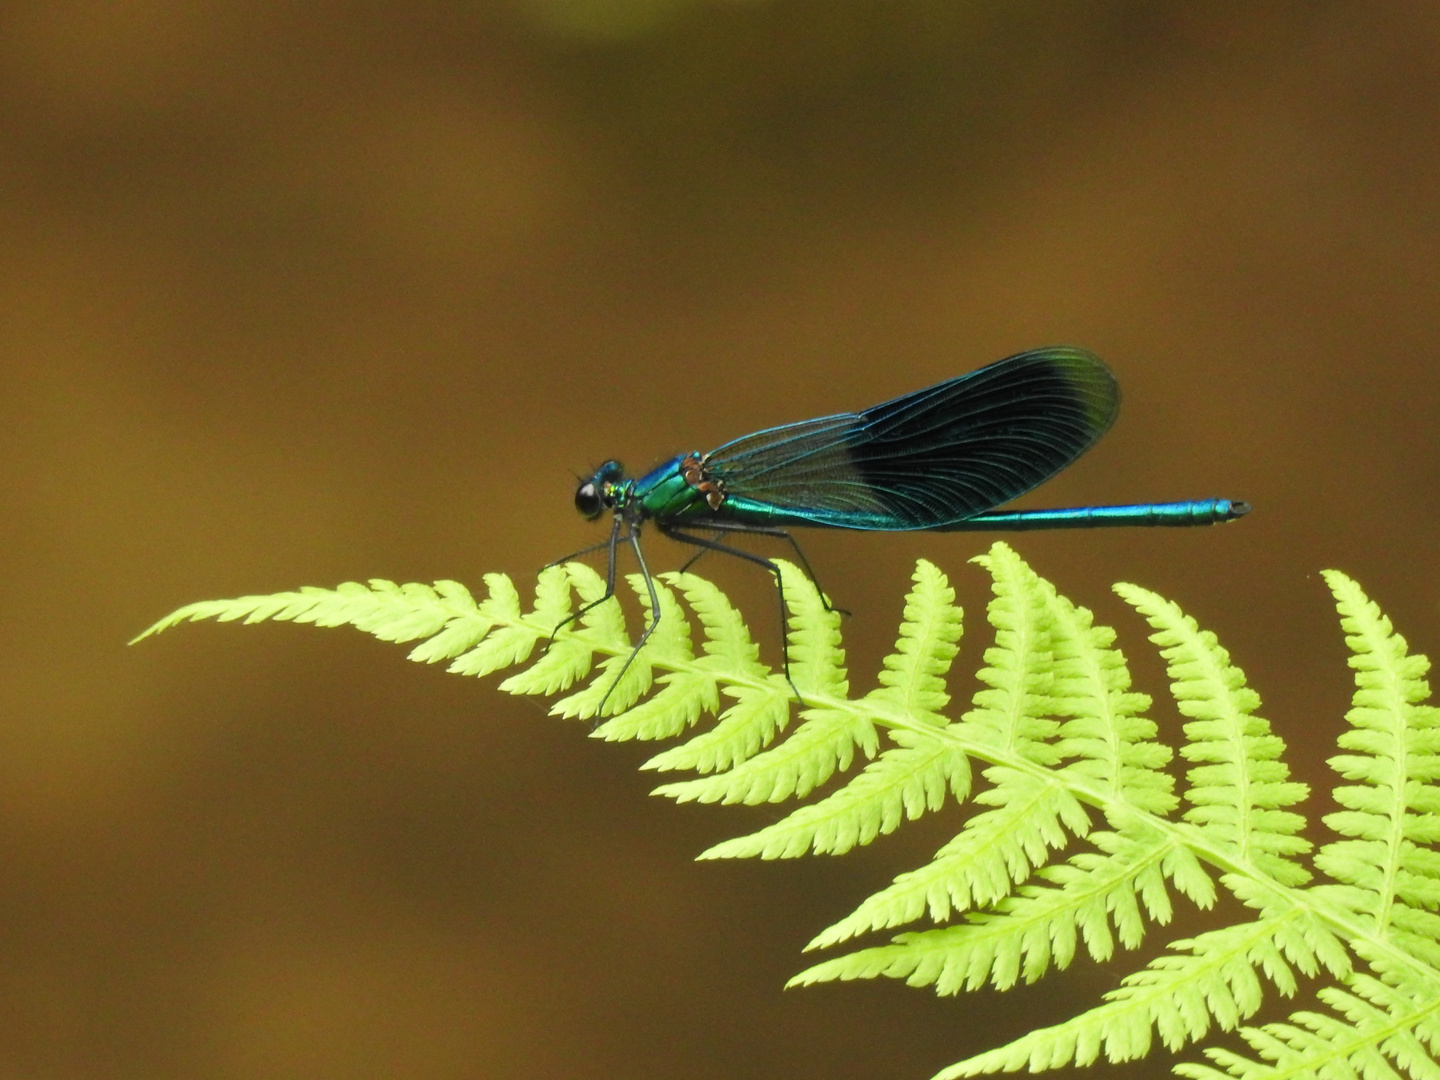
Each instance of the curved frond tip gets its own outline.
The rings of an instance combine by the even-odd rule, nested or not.
[[[971,701],[952,705],[964,620],[948,577],[921,560],[901,609],[896,645],[864,693],[852,692],[839,618],[798,567],[781,562],[790,677],[766,663],[746,622],[714,585],[690,573],[663,574],[651,584],[631,576],[626,604],[605,597],[605,580],[579,562],[543,571],[528,602],[508,576],[487,574],[481,599],[456,582],[401,585],[383,580],[186,605],[135,640],[190,620],[352,625],[385,641],[411,643],[409,658],[470,676],[504,672],[503,691],[554,698],[552,714],[589,721],[599,739],[668,741],[644,767],[681,776],[655,789],[676,801],[793,805],[783,817],[707,849],[702,858],[834,856],[877,841],[922,815],[949,814],[951,834],[929,860],[902,873],[816,937],[807,948],[830,949],[904,927],[904,932],[820,959],[791,985],[886,976],[944,993],[1033,981],[1084,956],[1111,963],[1191,907],[1210,907],[1224,889],[1246,914],[1229,925],[1175,940],[1088,1010],[946,1068],[942,1078],[1119,1062],[1196,1045],[1208,1059],[1176,1067],[1185,1077],[1440,1077],[1440,787],[1440,710],[1429,704],[1428,666],[1352,579],[1328,570],[1356,685],[1332,767],[1339,776],[1328,841],[1312,856],[1300,808],[1308,789],[1289,775],[1285,743],[1260,712],[1260,698],[1215,635],[1173,602],[1135,584],[1115,591],[1144,618],[1168,670],[1170,695],[1182,721],[1183,784],[1162,731],[1177,727],[1136,690],[1116,636],[999,542],[975,560],[992,581]],[[1246,1026],[1268,999],[1311,995],[1284,1022]],[[631,603],[657,627],[633,658]],[[1251,1056],[1211,1041],[1234,1030]]]

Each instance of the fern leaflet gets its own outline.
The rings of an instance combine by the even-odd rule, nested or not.
[[[1427,666],[1350,578],[1328,570],[1357,683],[1334,768],[1341,778],[1326,825],[1335,836],[1312,856],[1298,807],[1308,790],[1289,776],[1282,740],[1259,714],[1259,699],[1223,646],[1172,602],[1132,584],[1115,588],[1145,619],[1166,663],[1185,738],[1178,750],[1188,767],[1177,795],[1172,757],[1109,629],[1062,595],[1001,542],[976,559],[993,581],[986,617],[995,634],[976,673],[981,687],[955,717],[945,680],[958,653],[963,619],[947,577],[928,561],[918,563],[894,650],[867,694],[852,696],[838,619],[799,569],[783,563],[791,678],[805,700],[797,705],[785,674],[766,667],[740,615],[714,586],[690,573],[660,575],[654,614],[642,580],[628,582],[658,627],[634,661],[621,605],[598,603],[605,582],[580,563],[543,571],[528,611],[509,578],[488,574],[483,600],[455,582],[404,586],[383,580],[188,605],[140,636],[192,619],[352,625],[387,641],[414,642],[409,658],[473,676],[511,669],[502,690],[558,698],[553,714],[595,722],[594,736],[610,740],[675,740],[644,767],[692,774],[655,789],[678,801],[760,804],[801,800],[782,820],[708,849],[705,859],[840,854],[889,834],[922,814],[953,812],[956,831],[928,863],[905,872],[809,943],[819,950],[922,921],[930,923],[818,962],[792,979],[794,985],[886,975],[944,993],[1034,980],[1084,954],[1105,961],[1173,918],[1177,898],[1208,908],[1222,887],[1248,909],[1245,920],[1171,943],[1088,1011],[952,1065],[941,1078],[1119,1062],[1197,1044],[1209,1060],[1176,1066],[1193,1078],[1404,1077],[1440,1080],[1440,711],[1428,704]],[[1303,978],[1320,981],[1311,1004],[1278,1023],[1245,1026],[1269,997],[1299,995]],[[1251,1055],[1205,1043],[1217,1032],[1238,1031]]]

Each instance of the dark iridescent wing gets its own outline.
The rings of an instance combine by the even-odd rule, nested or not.
[[[738,512],[745,501],[772,506],[792,523],[889,530],[926,529],[962,520],[1010,501],[1067,467],[1109,428],[1118,410],[1119,390],[1109,369],[1094,355],[1079,348],[1051,347],[1015,355],[978,370],[854,414],[841,414],[770,429],[732,441],[707,455],[707,470],[723,487]]]

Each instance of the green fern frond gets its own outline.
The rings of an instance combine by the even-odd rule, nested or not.
[[[997,1050],[982,1054],[939,1074],[939,1080],[997,1072],[1037,1071],[1068,1065],[1087,1066],[1102,1058],[1115,1063],[1146,1057],[1156,1038],[1172,1052],[1201,1039],[1214,1027],[1228,1031],[1259,1008],[1263,995],[1262,973],[1284,997],[1296,993],[1295,969],[1312,977],[1318,965],[1302,934],[1294,930],[1295,915],[1288,926],[1284,920],[1257,920],[1171,943],[1171,952],[1152,961],[1146,968],[1125,978],[1118,989],[1107,994],[1105,1003],[1060,1025],[1036,1031]]]
[[[132,639],[132,644],[184,622],[212,619],[222,622],[294,621],[328,627],[352,625],[383,640],[401,642],[430,637],[430,648],[411,657],[425,662],[452,657],[482,639],[495,624],[494,610],[477,607],[469,591],[457,582],[441,581],[432,586],[417,584],[399,585],[383,579],[374,579],[367,585],[351,582],[332,590],[310,587],[287,592],[189,604],[168,615]],[[513,587],[504,575],[487,575],[486,581],[493,586],[498,582],[514,596]],[[451,650],[444,657],[435,652],[440,648]],[[514,605],[518,615],[518,596]]]
[[[1132,680],[1121,651],[1111,647],[1116,636],[1112,628],[1093,625],[1092,614],[1047,587],[1047,607],[1054,653],[1051,698],[1053,714],[1070,718],[1061,725],[1058,756],[1075,759],[1062,770],[1120,805],[1164,815],[1176,806],[1173,778],[1163,770],[1173,756],[1171,750],[1156,740],[1157,726],[1142,714],[1152,704],[1148,695],[1128,691]]]
[[[582,639],[568,637],[551,643],[534,664],[501,682],[501,688],[509,693],[552,696],[567,690],[590,672],[593,662],[593,651]],[[570,595],[572,584],[583,601],[596,598],[604,592],[603,582],[587,567],[574,572],[554,566],[542,572],[537,582],[534,615],[536,622],[558,626],[569,617],[571,609]],[[507,578],[503,586],[492,582],[492,593],[502,588],[507,592],[507,612],[519,613],[520,599]],[[523,643],[531,637],[524,628],[516,628],[510,632],[518,642]],[[469,664],[477,663],[482,671],[489,660],[473,655]],[[466,641],[464,649],[473,649],[479,641]]]
[[[664,574],[661,578],[681,591],[700,622],[704,633],[703,654],[695,663],[700,670],[713,675],[715,686],[737,701],[724,712],[715,727],[650,759],[641,767],[665,771],[687,770],[704,774],[731,769],[771,743],[788,722],[790,688],[773,678],[759,660],[759,650],[738,612],[712,583],[691,574]],[[705,701],[712,711],[718,710],[718,698]]]
[[[632,706],[623,705],[626,697],[618,696],[613,717],[597,729],[597,736],[613,741],[639,739],[651,741],[674,737],[695,724],[703,714],[716,712],[719,696],[716,678],[694,664],[689,622],[673,592],[660,580],[655,585],[660,609],[660,619],[654,632],[630,668],[658,666],[668,670],[657,679],[662,688],[651,697]],[[649,593],[640,575],[631,575],[627,580],[642,603],[647,621],[652,617],[649,607]],[[642,675],[639,680],[648,689],[649,678]],[[597,690],[603,694],[603,688],[596,687],[586,691],[592,695]],[[596,715],[587,709],[575,715]],[[616,697],[623,683],[611,694]]]
[[[969,793],[971,782],[969,758],[952,744],[934,739],[930,733],[897,726],[888,730],[895,747],[886,750],[840,790],[817,803],[801,807],[785,819],[761,831],[714,846],[700,858],[731,858],[758,855],[766,859],[799,857],[807,852],[840,854],[895,830],[901,822],[941,808],[947,789],[962,803]],[[885,660],[878,686],[859,705],[908,723],[945,724],[939,712],[949,701],[943,681],[958,650],[962,613],[954,603],[954,592],[942,573],[923,559],[916,568],[914,588],[907,597],[896,652]]]
[[[782,593],[790,616],[787,654],[790,679],[806,702],[827,699],[844,702],[848,697],[848,683],[840,628],[841,614],[830,606],[807,575],[792,564],[778,560]]]
[[[414,642],[410,658],[476,676],[508,669],[506,692],[560,697],[551,712],[599,723],[592,734],[608,740],[678,740],[645,763],[651,770],[691,773],[656,790],[674,800],[752,804],[799,800],[783,820],[708,849],[705,859],[840,854],[895,831],[906,821],[958,805],[955,833],[926,864],[907,870],[809,943],[818,950],[928,919],[929,925],[822,960],[793,978],[793,985],[885,975],[944,993],[1034,980],[1083,954],[1105,962],[1173,919],[1178,898],[1208,908],[1222,887],[1248,909],[1245,920],[1174,942],[1087,1011],[949,1067],[943,1078],[1136,1060],[1158,1043],[1173,1051],[1198,1043],[1210,1061],[1177,1066],[1184,1077],[1440,1077],[1440,711],[1428,704],[1427,666],[1351,579],[1329,571],[1357,682],[1336,768],[1340,810],[1323,819],[1336,835],[1309,862],[1298,806],[1307,788],[1289,778],[1282,741],[1259,714],[1259,699],[1217,639],[1171,602],[1131,584],[1115,588],[1148,622],[1184,723],[1185,786],[1177,796],[1171,758],[1110,630],[1040,577],[1004,543],[976,559],[993,580],[987,615],[994,632],[969,709],[953,718],[946,678],[958,652],[962,617],[947,577],[929,562],[918,563],[894,649],[867,694],[852,696],[838,617],[798,568],[782,562],[790,678],[764,664],[743,619],[713,585],[691,574],[662,574],[651,589],[639,576],[627,580],[654,631],[635,657],[623,610],[595,571],[576,563],[542,572],[529,611],[509,578],[489,574],[481,601],[455,582],[405,586],[382,580],[185,606],[140,637],[194,619],[352,625],[387,641]],[[1271,995],[1300,995],[1307,979],[1321,984],[1283,1023],[1244,1026]],[[1252,1056],[1205,1044],[1215,1032],[1239,1031]]]
[[[833,942],[877,925],[892,925],[918,914],[922,894],[933,912],[966,909],[977,896],[993,910],[969,915],[966,926],[899,936],[894,943],[819,964],[796,977],[800,983],[888,974],[915,984],[935,983],[942,994],[990,980],[1003,988],[1020,976],[1034,980],[1052,963],[1069,964],[1079,934],[1095,959],[1109,958],[1115,933],[1128,948],[1140,943],[1142,905],[1157,922],[1169,920],[1170,906],[1162,872],[1178,842],[1147,827],[1143,814],[1172,806],[1171,778],[1159,769],[1169,760],[1169,749],[1154,741],[1155,724],[1139,714],[1149,703],[1147,696],[1129,693],[1130,677],[1109,629],[1095,626],[1089,612],[1070,603],[1021,567],[1010,548],[997,543],[985,561],[997,585],[991,613],[999,632],[985,677],[990,686],[954,733],[963,740],[972,731],[983,741],[973,752],[996,760],[989,797],[1001,810],[976,816],[936,860],[944,869],[905,877],[813,944]],[[1037,871],[1050,885],[1019,885],[1051,848],[1064,839],[1043,801],[1024,798],[1029,760],[1000,765],[1018,748],[1048,760],[1074,759],[1060,770],[1074,797],[1102,806],[1117,831],[1088,834],[1100,853],[1081,853]],[[1051,655],[1043,709],[1067,717],[1053,746],[1043,740],[1055,727],[1030,723],[1037,686],[1025,677],[1026,664],[1048,644]],[[1074,833],[1087,836],[1089,818],[1072,814]],[[1054,775],[1036,771],[1044,784],[1055,784]],[[1010,814],[1013,804],[1037,817]],[[947,884],[943,892],[933,888],[937,877]]]
[[[972,709],[962,718],[966,737],[989,742],[1041,765],[1054,765],[1060,758],[1053,741],[1059,729],[1050,693],[1055,677],[1050,621],[1047,610],[1053,590],[1004,543],[971,560],[991,573],[994,595],[986,614],[995,631],[995,645],[984,653],[985,665],[976,676],[987,687],[976,694]]]
[[[1141,613],[1156,631],[1149,639],[1162,649],[1180,712],[1191,719],[1184,729],[1188,740],[1180,752],[1189,761],[1202,763],[1189,770],[1185,799],[1193,805],[1183,817],[1270,876],[1288,885],[1302,885],[1311,875],[1292,858],[1309,851],[1311,844],[1298,834],[1304,826],[1304,817],[1281,809],[1302,802],[1308,793],[1307,785],[1288,781],[1288,769],[1281,759],[1285,742],[1271,732],[1268,722],[1254,714],[1260,697],[1245,684],[1245,677],[1210,631],[1203,631],[1174,604],[1139,586],[1121,583],[1114,590]]]
[[[1440,834],[1440,788],[1432,783],[1440,774],[1440,709],[1422,704],[1429,697],[1427,657],[1408,654],[1405,641],[1352,580],[1332,570],[1324,575],[1336,598],[1356,674],[1356,691],[1348,719],[1354,729],[1340,736],[1340,746],[1355,753],[1334,756],[1329,763],[1346,780],[1364,782],[1336,787],[1334,797],[1347,810],[1325,816],[1325,823],[1339,835],[1352,838],[1325,844],[1315,863],[1340,884],[1324,890],[1329,897],[1373,921],[1376,934],[1401,940],[1407,950],[1421,950],[1432,964],[1440,964],[1440,919],[1432,913],[1440,899],[1440,855],[1431,846]]]
[[[730,770],[751,758],[764,747],[770,745],[789,722],[791,699],[789,688],[782,682],[761,688],[749,687],[728,687],[725,692],[738,700],[723,712],[715,727],[694,736],[689,741],[655,756],[644,763],[643,768],[668,771],[691,771],[707,774]]]
[[[1071,835],[1084,837],[1092,825],[1086,810],[1070,791],[1030,774],[996,766],[984,774],[994,787],[978,796],[976,801],[996,804],[996,808],[970,817],[964,830],[946,844],[926,866],[900,874],[892,885],[866,899],[856,911],[820,934],[806,946],[807,950],[835,945],[869,931],[889,929],[928,915],[937,924],[961,912],[998,903],[1047,862],[1050,852],[1065,847]]]
[[[943,744],[921,740],[900,728],[890,733],[902,745],[885,751],[840,790],[816,803],[803,806],[781,821],[758,832],[717,844],[701,854],[702,859],[760,856],[767,859],[799,857],[812,850],[817,854],[841,854],[895,830],[904,821],[941,808],[947,791],[953,791],[957,800],[963,801],[971,787],[968,759]]]
[[[790,679],[812,707],[803,709],[804,720],[782,744],[747,757],[727,770],[693,780],[663,785],[653,792],[683,801],[759,804],[805,796],[853,763],[857,748],[866,758],[875,756],[879,738],[869,717],[845,706],[848,689],[840,640],[839,613],[828,606],[810,581],[796,566],[778,560],[789,617],[788,651]],[[783,677],[772,673],[769,677],[776,690],[785,685],[784,698],[791,696]]]
[[[1109,833],[1094,833],[1091,838],[1106,854],[1082,853],[1040,872],[1046,886],[1026,885],[985,912],[971,913],[964,925],[898,935],[891,945],[864,949],[815,966],[794,977],[788,985],[885,976],[904,979],[911,986],[934,985],[941,995],[980,988],[987,980],[1003,991],[1020,979],[1032,983],[1053,965],[1067,968],[1081,942],[1095,961],[1110,959],[1117,936],[1125,947],[1134,948],[1143,938],[1142,904],[1155,921],[1168,922],[1171,908],[1164,884],[1163,864],[1168,852],[1147,836],[1127,837]]]
[[[917,563],[913,588],[907,597],[895,653],[886,658],[878,678],[880,686],[866,695],[865,703],[879,709],[888,708],[908,721],[922,719],[936,725],[946,724],[942,713],[950,698],[945,687],[945,678],[959,650],[958,643],[962,633],[962,611],[955,603],[955,592],[942,572],[930,562],[922,559]]]
[[[1334,1012],[1298,1011],[1287,1022],[1240,1030],[1260,1060],[1227,1051],[1206,1051],[1219,1068],[1183,1065],[1183,1075],[1208,1078],[1352,1075],[1440,1077],[1435,1055],[1440,1048],[1440,924],[1433,910],[1440,899],[1440,858],[1432,847],[1440,832],[1440,786],[1440,710],[1428,704],[1427,657],[1409,653],[1405,640],[1353,580],[1333,569],[1323,574],[1337,602],[1357,685],[1340,746],[1354,753],[1338,755],[1329,762],[1344,779],[1361,782],[1337,787],[1334,799],[1348,809],[1325,816],[1324,822],[1342,838],[1322,846],[1314,863],[1334,881],[1306,889],[1313,902],[1330,906],[1330,920],[1343,928],[1349,950],[1371,970],[1336,974],[1340,985],[1320,988],[1316,996]]]
[[[853,763],[858,748],[865,757],[874,756],[879,740],[872,721],[850,710],[812,708],[804,710],[807,718],[782,743],[745,760],[728,771],[693,780],[661,785],[652,792],[682,801],[758,804],[805,796]]]
[[[1069,832],[1082,837],[1090,830],[1091,820],[1078,801],[1062,787],[1050,784],[1042,773],[995,765],[984,774],[992,786],[976,799],[997,808],[969,818],[962,832],[946,844],[926,867],[900,875],[891,886],[866,900],[855,913],[826,930],[806,947],[812,949],[833,945],[870,930],[892,928],[929,914],[934,921],[1003,899],[1047,860],[1049,851],[1065,847]],[[1041,765],[1052,765],[1060,758],[1053,742],[1061,724],[1051,717],[1054,672],[1047,610],[1053,591],[1003,542],[973,560],[991,572],[994,594],[986,613],[996,632],[996,645],[984,652],[986,666],[977,674],[984,687],[976,694],[973,708],[945,732],[962,746],[973,743]]]
[[[1360,993],[1333,987],[1322,988],[1316,996],[1339,1016],[1307,1010],[1293,1013],[1289,1021],[1240,1030],[1241,1035],[1262,1060],[1256,1060],[1218,1047],[1205,1052],[1221,1069],[1187,1062],[1176,1067],[1177,1074],[1204,1080],[1241,1077],[1251,1080],[1280,1080],[1295,1077],[1427,1078],[1440,1076],[1434,1055],[1440,1047],[1440,1027],[1436,1015],[1440,1005],[1432,992],[1418,1000],[1375,979],[1361,978],[1354,983]]]
[[[508,577],[497,574],[486,575],[485,580],[490,592],[488,599],[481,604],[479,610],[485,618],[485,633],[478,636],[465,650],[458,653],[446,670],[456,674],[483,676],[524,661],[530,655],[541,636],[538,618],[544,618],[538,613],[554,608],[556,604],[553,571],[551,581],[541,583],[537,591],[537,621],[535,625],[526,624],[522,613],[519,594]],[[368,629],[363,623],[355,622],[357,629]],[[568,610],[568,588],[566,594]]]

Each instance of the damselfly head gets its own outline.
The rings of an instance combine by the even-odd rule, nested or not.
[[[624,467],[617,461],[611,460],[602,464],[591,479],[582,481],[576,491],[575,504],[578,511],[588,520],[596,520],[606,509],[613,509],[615,505],[615,486],[625,479]]]

